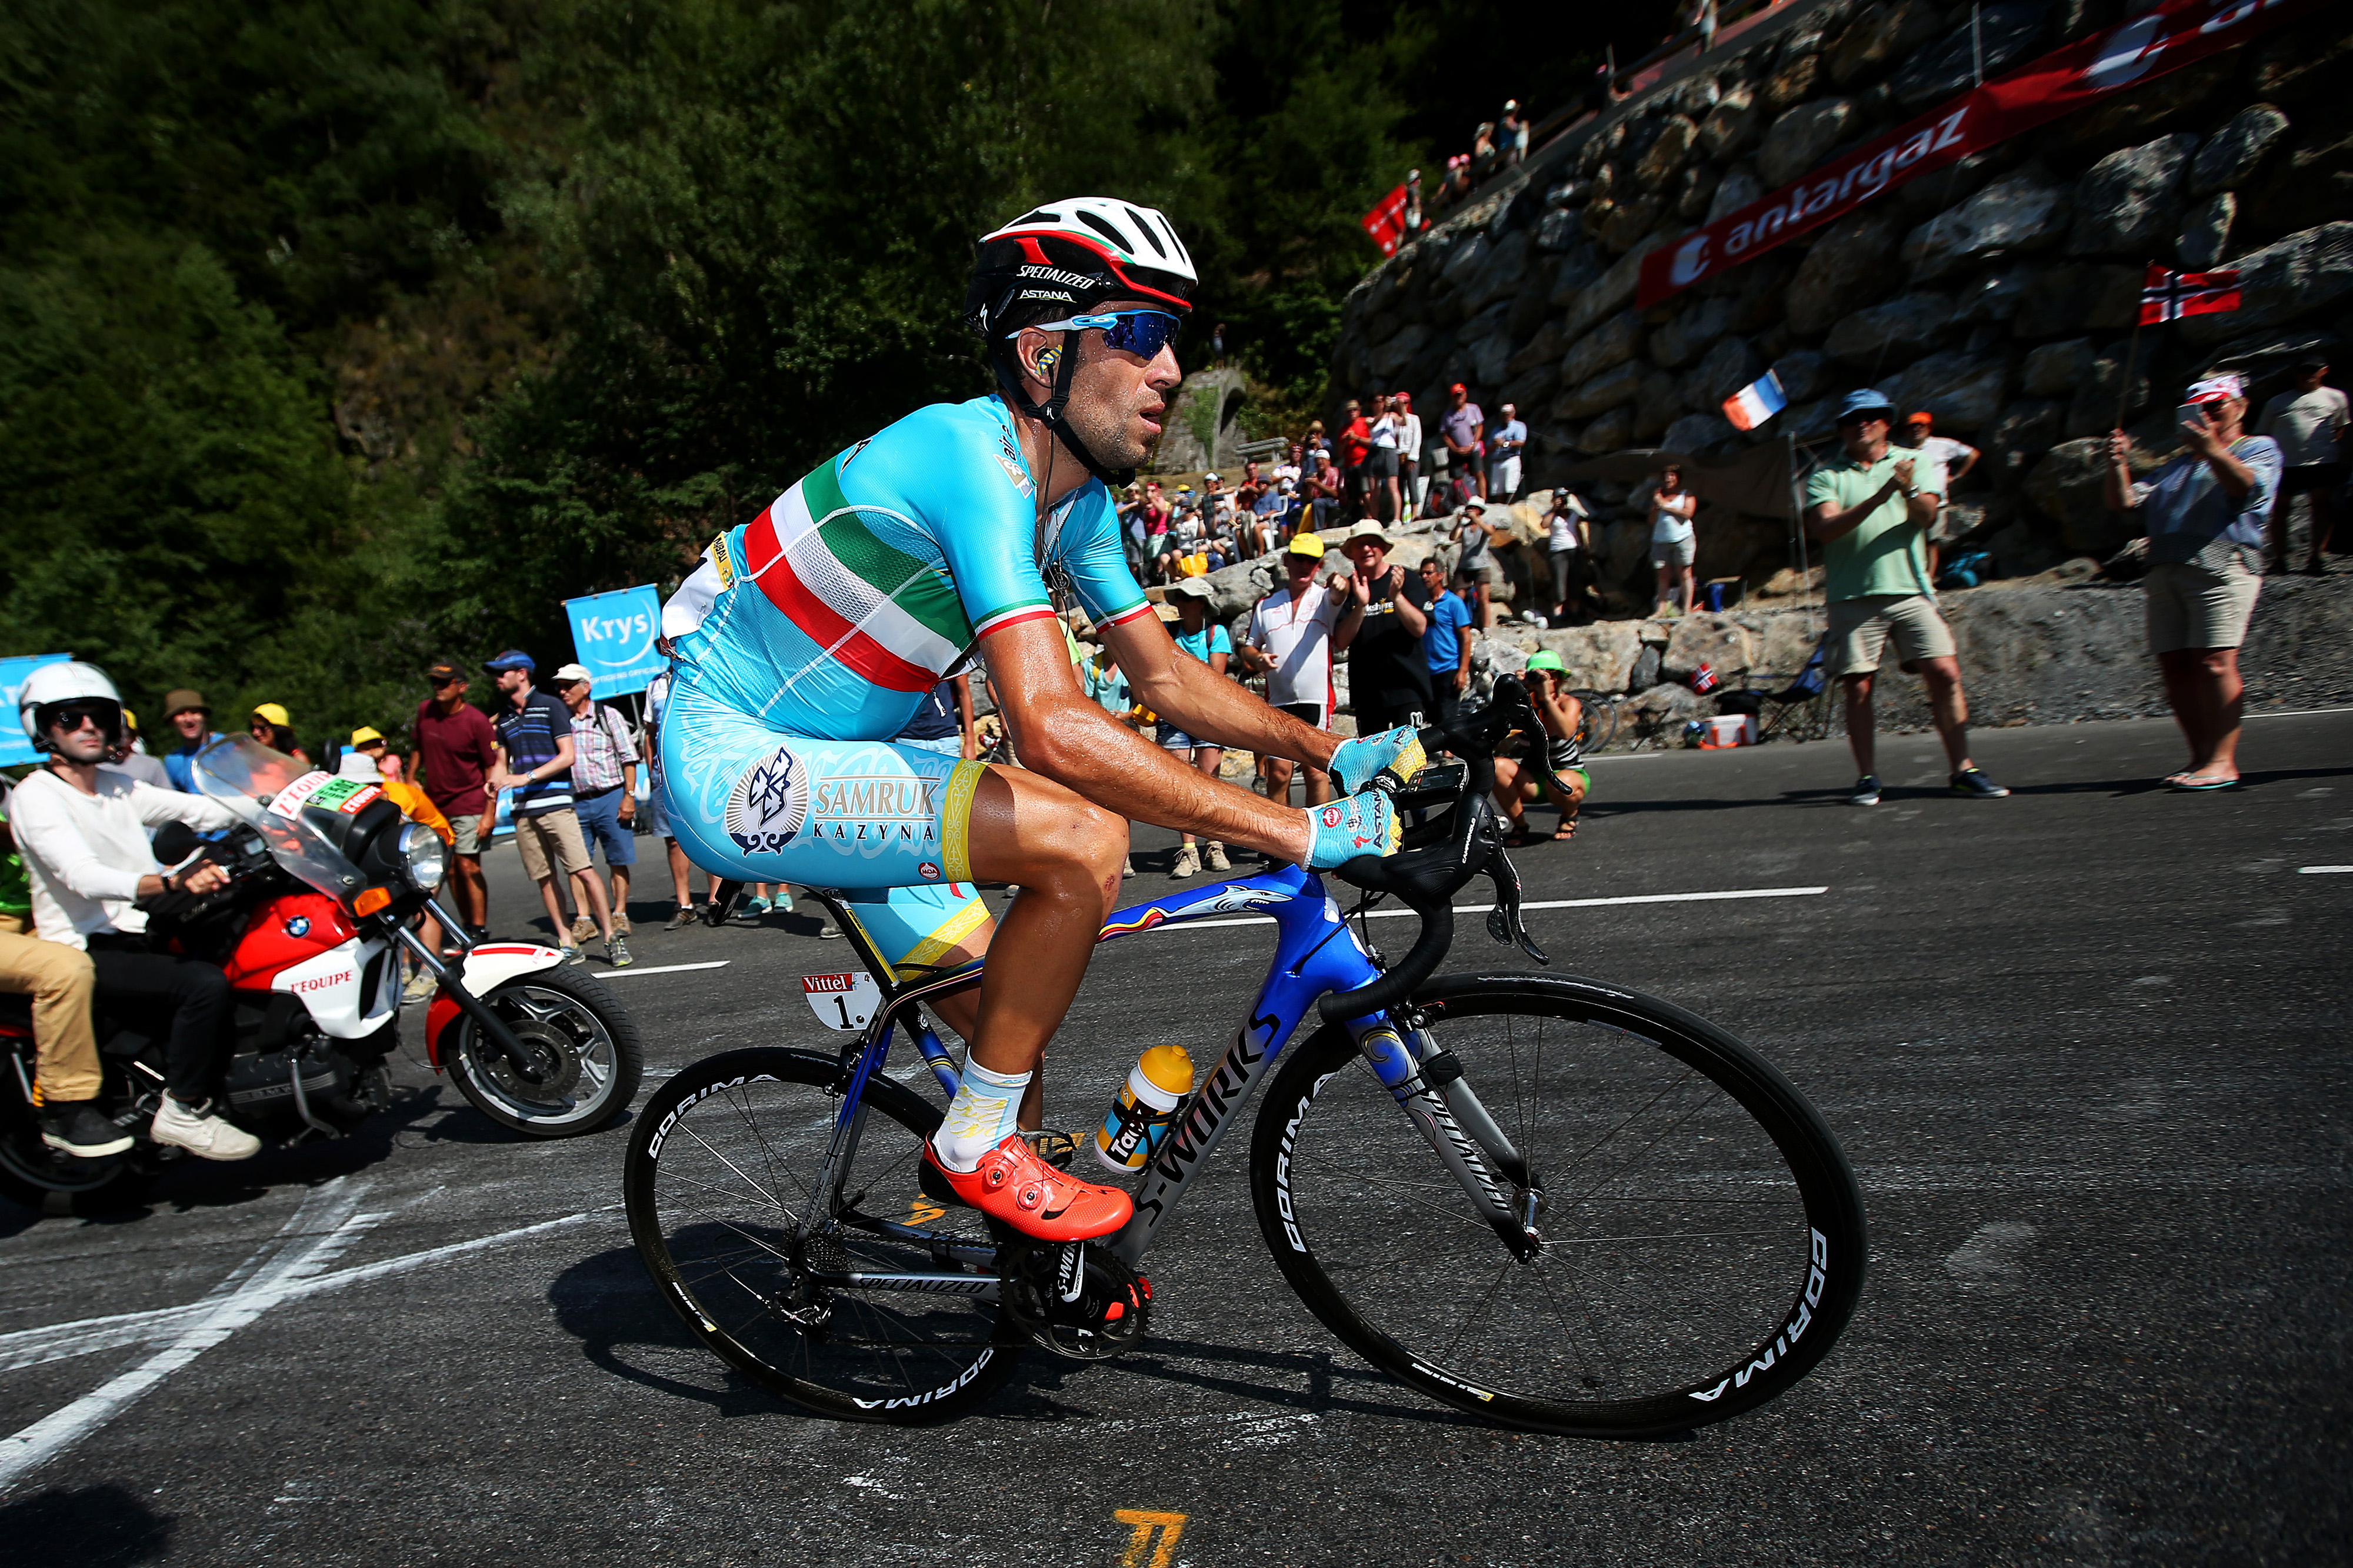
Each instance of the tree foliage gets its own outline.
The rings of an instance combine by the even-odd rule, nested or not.
[[[7,487],[0,649],[76,652],[108,664],[138,702],[174,684],[201,684],[225,714],[251,700],[284,700],[308,734],[404,719],[418,662],[520,643],[552,663],[568,656],[562,598],[675,575],[714,531],[744,520],[817,461],[925,401],[976,395],[988,380],[960,318],[974,237],[1038,201],[1082,190],[1114,193],[1166,208],[1204,268],[1203,325],[1223,320],[1247,366],[1296,400],[1320,383],[1345,292],[1375,256],[1356,219],[1413,163],[1435,164],[1509,93],[1576,79],[1585,67],[1557,8],[1411,0],[23,0],[0,14],[0,470]],[[1551,40],[1523,84],[1487,76],[1500,29]]]

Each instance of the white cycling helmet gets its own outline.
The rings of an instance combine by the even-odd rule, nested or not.
[[[113,717],[105,726],[111,742],[120,741],[121,703],[118,689],[103,670],[90,663],[69,660],[38,667],[26,677],[17,692],[20,724],[36,750],[48,750],[46,734],[50,718],[44,711],[74,701],[102,701],[111,706]]]

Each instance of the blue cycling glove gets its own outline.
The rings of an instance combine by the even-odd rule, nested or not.
[[[1344,741],[1335,750],[1328,768],[1344,795],[1356,795],[1368,788],[1375,775],[1386,769],[1401,781],[1409,782],[1428,762],[1416,730],[1409,726],[1400,726],[1369,735]]]
[[[1312,836],[1308,863],[1310,869],[1328,870],[1364,855],[1386,857],[1395,852],[1401,841],[1402,825],[1386,793],[1366,791],[1329,804],[1307,808]]]

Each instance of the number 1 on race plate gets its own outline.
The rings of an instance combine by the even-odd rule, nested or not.
[[[818,1020],[827,1026],[839,1030],[862,1029],[881,1003],[880,988],[872,976],[862,973],[804,976],[802,984],[807,1001]]]

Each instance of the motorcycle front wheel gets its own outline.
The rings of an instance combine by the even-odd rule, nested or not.
[[[522,1045],[528,1060],[520,1067],[488,1040],[470,1016],[461,1015],[453,1030],[453,1047],[444,1058],[450,1075],[470,1104],[501,1126],[530,1136],[549,1139],[583,1135],[605,1128],[626,1111],[642,1075],[643,1047],[633,1020],[607,989],[592,976],[558,968],[517,977],[482,997]]]

